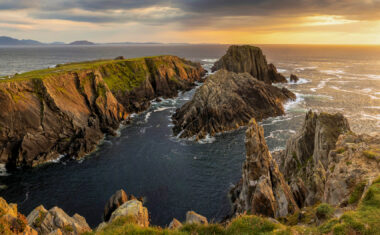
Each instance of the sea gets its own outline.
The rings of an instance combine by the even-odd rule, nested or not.
[[[119,129],[118,137],[109,136],[104,139],[95,152],[78,161],[72,160],[66,161],[58,160],[34,169],[9,171],[0,169],[0,196],[13,203],[17,203],[20,211],[26,215],[36,207],[42,204],[48,209],[56,206],[60,207],[70,215],[77,213],[85,217],[90,226],[95,227],[101,222],[105,204],[111,195],[121,188],[128,193],[144,199],[144,204],[149,210],[152,225],[167,226],[173,218],[184,220],[187,211],[192,210],[205,216],[212,222],[219,222],[229,213],[231,208],[227,192],[240,180],[242,164],[245,158],[245,148],[244,144],[245,128],[220,134],[197,142],[190,139],[180,139],[173,135],[171,117],[175,110],[190,100],[200,85],[188,92],[182,93],[176,98],[153,102],[149,110],[133,116],[131,123]],[[289,79],[290,74],[296,74],[301,80],[297,83],[282,84],[297,95],[297,100],[285,103],[286,115],[267,119],[260,123],[264,128],[267,143],[271,151],[284,149],[288,138],[301,128],[305,114],[309,110],[334,113],[341,112],[348,118],[352,130],[358,133],[370,133],[380,132],[380,46],[284,45],[260,45],[269,62],[275,64],[278,70]],[[62,63],[114,58],[118,56],[129,58],[158,55],[174,55],[199,62],[209,71],[213,63],[225,53],[229,45],[151,44],[130,44],[126,45],[0,47],[0,77],[37,69],[52,67]]]

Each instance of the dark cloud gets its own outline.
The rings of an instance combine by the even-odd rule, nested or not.
[[[222,18],[231,17],[253,17],[257,16],[262,17],[296,17],[310,15],[340,15],[349,19],[370,20],[376,20],[380,19],[380,0],[268,0],[159,0],[0,0],[0,9],[17,9],[28,8],[32,9],[30,15],[35,18],[48,19],[60,19],[83,22],[105,23],[116,22],[140,22],[150,24],[156,24],[169,22],[174,20],[185,25],[191,25],[195,26],[199,25],[212,24]],[[111,10],[131,10],[152,7],[156,6],[174,8],[183,16],[168,14],[161,12],[163,16],[137,15],[130,15],[126,16]],[[78,10],[85,11],[79,15]]]

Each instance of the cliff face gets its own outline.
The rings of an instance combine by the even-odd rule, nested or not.
[[[271,84],[272,83],[286,83],[287,81],[284,76],[278,73],[276,67],[272,64],[268,64],[266,58],[262,52],[260,48],[252,46],[247,45],[243,46],[238,46],[234,45],[229,47],[226,54],[218,61],[213,65],[212,71],[216,71],[221,69],[225,69],[237,73],[242,73],[246,72],[250,74],[254,77],[261,81]]]
[[[282,115],[284,114],[283,102],[291,99],[295,99],[295,95],[285,88],[281,89],[257,80],[247,73],[238,74],[224,70],[220,70],[207,78],[205,82],[196,92],[192,100],[184,105],[174,114],[172,118],[175,125],[173,129],[174,134],[183,138],[195,136],[199,139],[204,138],[207,134],[214,135],[219,132],[231,130],[247,125],[249,121],[252,117],[261,120],[268,117]]]
[[[341,114],[330,114],[324,113],[318,114],[310,111],[306,115],[304,124],[300,131],[294,136],[288,140],[286,150],[275,154],[280,164],[281,169],[291,188],[295,198],[299,206],[310,206],[322,200],[324,194],[326,181],[330,163],[329,156],[330,151],[335,149],[339,135],[346,133],[350,131],[349,125],[347,119]],[[336,199],[341,200],[342,198]]]
[[[199,64],[192,63],[173,56],[155,57],[129,60],[101,61],[61,65],[54,69],[41,70],[18,75],[12,79],[0,81],[0,146],[0,163],[5,163],[9,166],[35,166],[48,161],[56,159],[60,156],[79,158],[92,151],[105,134],[114,134],[120,123],[126,120],[129,113],[143,110],[149,106],[149,100],[159,96],[169,97],[177,95],[177,89],[189,89],[195,80],[200,81],[204,71]]]
[[[232,199],[234,207],[234,213],[242,213],[249,211],[253,213],[271,217],[280,217],[285,216],[298,210],[298,207],[288,186],[274,159],[272,158],[265,141],[263,128],[257,124],[255,120],[252,119],[246,132],[246,159],[243,165],[243,169],[242,178],[238,185],[232,190]]]

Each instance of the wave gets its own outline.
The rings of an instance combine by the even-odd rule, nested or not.
[[[316,92],[316,90],[317,90],[321,89],[325,87],[327,82],[328,82],[332,79],[330,78],[328,79],[322,80],[317,86],[316,88],[310,88],[311,91]]]
[[[288,71],[289,70],[278,68],[277,67],[277,72],[282,73],[284,73]]]
[[[293,109],[298,108],[299,104],[304,101],[304,99],[301,94],[295,93],[296,97],[296,100],[292,101],[288,101],[288,102],[284,104],[284,109],[285,111],[289,111]]]
[[[345,74],[345,71],[343,70],[338,69],[334,70],[321,70],[320,72],[331,75],[340,75]]]
[[[290,78],[286,78],[289,84],[295,84],[299,85],[308,83],[312,82],[310,80],[303,78],[298,78],[300,79],[296,82],[290,81]]]
[[[152,112],[147,112],[145,117],[144,121],[147,123],[150,117]]]
[[[306,66],[308,67],[303,67],[295,68],[296,71],[300,71],[309,70],[317,69],[317,67],[315,66]]]
[[[8,176],[11,174],[7,173],[6,166],[5,164],[0,164],[0,176]]]
[[[208,133],[205,138],[197,141],[199,144],[207,144],[215,142],[216,138],[212,136],[211,137]]]
[[[61,161],[65,156],[66,155],[59,155],[58,158],[48,161],[46,162],[49,163],[60,163]]]
[[[212,58],[205,58],[207,59],[202,59],[201,61],[210,63],[214,63],[218,61],[218,59]]]

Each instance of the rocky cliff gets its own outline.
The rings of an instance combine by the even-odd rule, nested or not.
[[[188,90],[194,85],[194,81],[201,81],[204,71],[200,65],[172,56],[160,56],[156,57],[122,60],[97,61],[59,65],[55,68],[29,72],[24,74],[16,75],[13,79],[0,80],[0,146],[0,163],[5,164],[9,167],[20,166],[35,166],[60,157],[79,158],[93,150],[105,134],[114,134],[120,123],[127,120],[129,113],[143,110],[149,107],[151,99],[161,96],[170,97],[177,95],[178,90]]]
[[[280,89],[264,82],[257,80],[247,73],[238,74],[224,70],[219,71],[207,77],[206,81],[196,92],[193,99],[176,111],[172,118],[175,125],[173,131],[175,135],[179,134],[181,138],[185,138],[194,136],[198,139],[204,138],[207,134],[214,135],[220,132],[231,130],[247,125],[250,119],[253,117],[260,121],[265,118],[273,116],[284,115],[284,110],[283,103],[288,100],[295,99],[295,95],[285,88]]]
[[[286,150],[279,153],[274,153],[279,162],[280,168],[288,182],[293,192],[295,199],[300,207],[313,205],[322,199],[324,191],[324,187],[326,179],[326,172],[328,169],[329,161],[328,157],[331,150],[335,149],[337,140],[340,135],[350,131],[349,125],[347,119],[341,114],[316,113],[309,111],[306,115],[304,124],[298,133],[288,140]]]
[[[266,58],[263,53],[261,49],[257,47],[247,45],[241,46],[234,45],[230,46],[226,53],[219,61],[215,62],[214,66],[212,67],[212,71],[216,71],[221,69],[225,69],[232,72],[238,73],[242,73],[246,72],[250,74],[254,77],[261,81],[271,84],[272,83],[286,83],[287,81],[285,77],[279,73],[277,71],[276,67],[272,64],[268,64]]]
[[[298,210],[298,207],[288,186],[274,159],[272,158],[265,141],[263,128],[256,123],[255,119],[252,119],[249,123],[246,133],[245,146],[246,144],[246,159],[243,165],[242,178],[238,185],[231,191],[234,208],[234,213],[243,213],[248,211],[254,214],[267,216],[276,218],[285,216]]]

